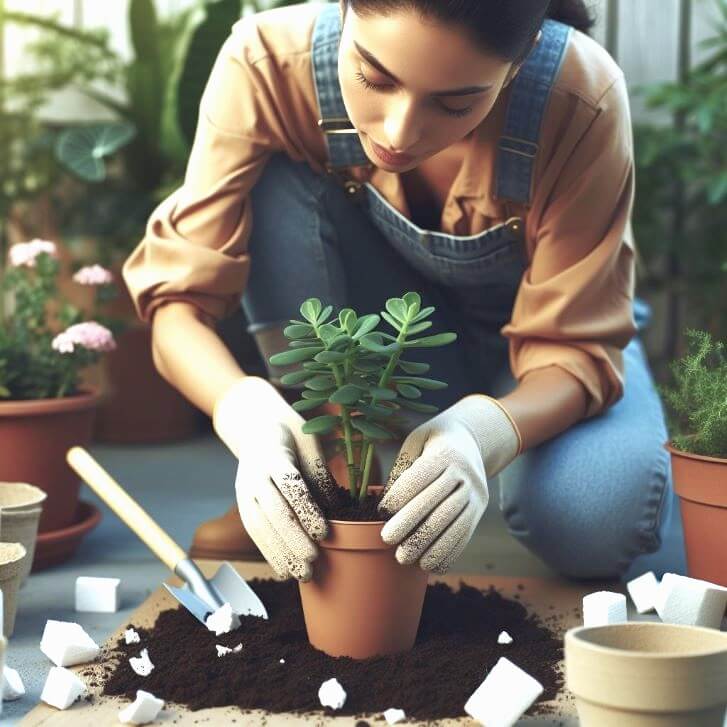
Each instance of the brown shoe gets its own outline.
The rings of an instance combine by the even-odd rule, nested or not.
[[[246,530],[241,520],[238,507],[236,503],[223,515],[204,522],[196,529],[190,551],[191,558],[230,560],[250,560],[263,561],[264,557]]]

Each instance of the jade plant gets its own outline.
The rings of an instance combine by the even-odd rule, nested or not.
[[[674,380],[673,387],[658,387],[669,407],[668,416],[672,443],[675,448],[686,452],[720,458],[727,458],[727,347],[723,341],[714,341],[708,331],[687,329],[688,349],[684,357],[670,365]]]
[[[345,450],[351,499],[362,502],[367,496],[371,464],[376,442],[396,437],[388,426],[402,417],[396,413],[402,408],[427,413],[439,411],[436,406],[420,402],[422,391],[446,388],[448,383],[420,376],[429,370],[429,364],[401,358],[412,349],[442,346],[457,340],[456,333],[449,332],[421,337],[415,337],[432,326],[432,321],[427,320],[436,309],[432,306],[421,308],[421,296],[415,292],[407,292],[402,298],[389,298],[381,314],[358,315],[352,308],[342,308],[335,317],[332,305],[324,306],[318,298],[309,298],[299,307],[303,320],[292,319],[283,332],[290,339],[289,350],[270,356],[270,364],[284,366],[299,363],[299,368],[282,376],[280,381],[285,385],[305,384],[301,399],[291,405],[297,412],[306,412],[328,403],[338,405],[339,414],[323,414],[306,421],[302,427],[305,434],[324,435],[336,430],[344,435],[334,440],[336,447]],[[393,329],[393,333],[376,330],[382,318]]]

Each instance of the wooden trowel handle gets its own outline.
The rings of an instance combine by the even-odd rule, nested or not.
[[[85,449],[75,446],[68,450],[66,457],[69,464],[88,485],[155,554],[171,571],[175,571],[177,564],[188,556],[171,538],[108,473],[100,465]]]

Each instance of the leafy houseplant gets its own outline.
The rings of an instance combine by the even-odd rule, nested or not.
[[[303,432],[318,435],[340,430],[339,446],[346,452],[349,498],[341,486],[342,497],[359,515],[368,494],[380,494],[384,486],[368,483],[375,442],[395,436],[390,427],[402,408],[434,413],[438,408],[418,401],[422,389],[441,389],[448,384],[418,375],[428,372],[429,365],[402,358],[410,349],[442,346],[457,340],[454,332],[415,337],[432,326],[433,306],[422,308],[420,294],[411,291],[401,297],[387,300],[384,312],[359,316],[352,308],[344,308],[332,319],[333,308],[312,297],[299,307],[303,320],[292,320],[285,330],[290,349],[270,357],[272,365],[300,364],[299,370],[285,374],[280,381],[286,385],[305,384],[301,399],[291,405],[301,413],[326,404],[338,405],[340,413],[316,416],[303,424]],[[311,581],[298,583],[309,643],[330,655],[361,658],[410,650],[416,638],[429,574],[415,564],[400,565],[394,556],[395,546],[387,545],[380,536],[385,521],[329,519],[329,535],[320,543]],[[393,328],[393,333],[375,330],[382,318]]]
[[[727,586],[727,560],[723,557],[727,549],[727,347],[723,341],[714,341],[707,331],[688,329],[689,350],[682,359],[672,363],[671,370],[675,381],[673,387],[659,387],[668,406],[671,441],[666,447],[670,453],[675,491],[680,496],[689,574],[695,577]]]
[[[307,299],[299,308],[304,321],[295,320],[283,331],[291,341],[291,350],[276,354],[269,359],[273,365],[301,364],[301,370],[285,374],[281,379],[282,384],[304,384],[307,389],[293,406],[298,413],[314,409],[326,402],[340,405],[342,413],[317,416],[304,424],[303,431],[309,434],[327,434],[336,428],[342,429],[343,437],[336,440],[337,445],[345,449],[351,499],[362,501],[367,496],[371,464],[376,441],[393,438],[396,434],[386,427],[401,407],[425,413],[437,412],[437,407],[419,402],[423,389],[441,389],[448,385],[444,382],[416,375],[429,371],[429,364],[401,359],[403,353],[415,348],[426,348],[445,345],[456,340],[456,334],[449,332],[417,338],[411,338],[431,327],[433,322],[426,320],[436,308],[430,306],[422,309],[420,294],[408,291],[402,298],[387,299],[385,312],[359,317],[351,307],[340,310],[337,320],[329,320],[334,309],[329,305],[324,308],[318,298]],[[375,330],[382,317],[394,330],[397,335]]]
[[[99,400],[98,394],[79,385],[82,370],[99,359],[102,354],[114,349],[113,321],[85,320],[82,311],[58,297],[56,285],[60,267],[56,245],[51,241],[35,239],[10,246],[6,270],[0,269],[0,295],[4,303],[0,319],[0,482],[30,482],[47,492],[47,504],[42,513],[34,563],[47,565],[71,554],[82,535],[97,523],[100,515],[92,506],[78,506],[78,481],[65,463],[65,452],[71,445],[90,442],[95,409]],[[102,296],[110,294],[112,287],[110,272],[96,265],[82,268],[73,275],[77,284],[94,287],[94,309]]]

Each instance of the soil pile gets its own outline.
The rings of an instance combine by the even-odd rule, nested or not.
[[[428,720],[465,716],[463,705],[502,655],[543,683],[544,693],[526,714],[544,714],[549,710],[540,703],[554,699],[564,683],[557,666],[563,655],[562,635],[554,632],[516,600],[505,598],[493,587],[483,591],[461,582],[458,591],[441,582],[428,585],[415,647],[407,653],[360,660],[331,657],[309,645],[296,580],[250,579],[249,583],[265,604],[271,618],[241,617],[241,627],[225,635],[215,636],[182,607],[161,612],[152,628],[136,627],[142,642],[126,645],[122,637],[111,652],[102,652],[101,657],[120,659],[113,669],[107,667],[103,695],[121,695],[133,701],[137,689],[149,690],[158,697],[195,710],[215,706],[237,706],[245,710],[378,716],[389,707],[403,708],[409,718]],[[322,682],[335,676],[348,694],[344,707],[337,711],[321,707],[317,693]],[[155,667],[148,677],[137,676],[127,661],[144,647]],[[218,657],[214,644],[233,647],[242,642],[242,651]],[[511,644],[497,644],[497,635],[504,629],[514,638]]]

